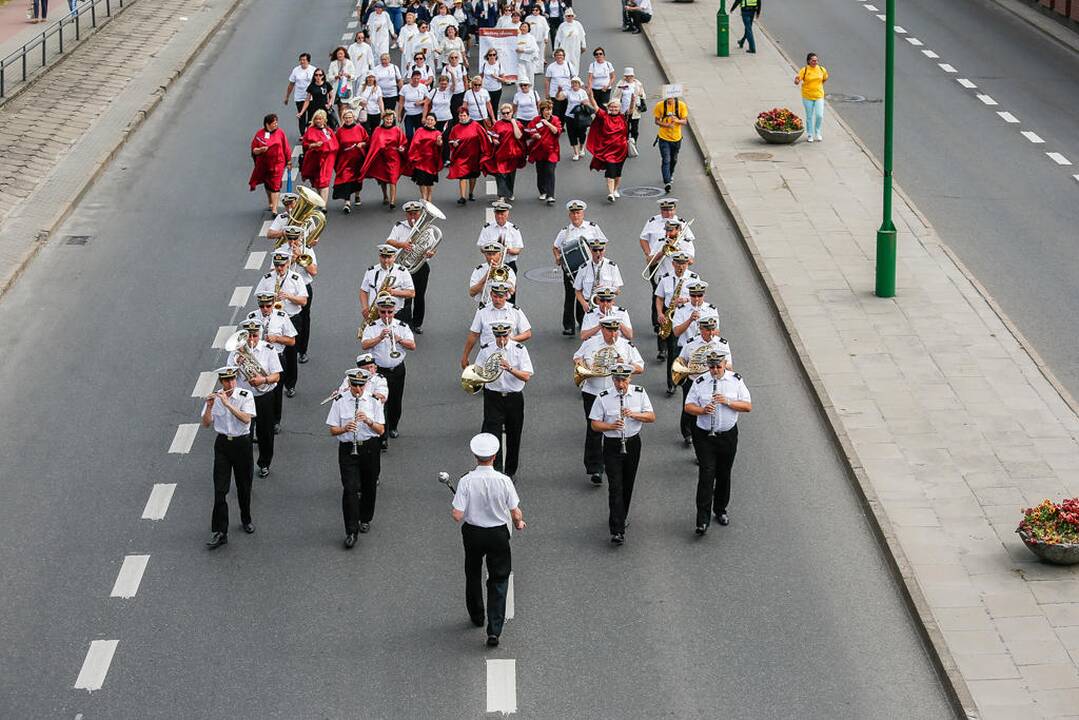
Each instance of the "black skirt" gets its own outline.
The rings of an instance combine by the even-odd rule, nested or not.
[[[333,186],[333,190],[332,199],[350,200],[353,194],[360,192],[362,185],[359,181],[353,181],[355,182],[338,183]]]
[[[624,161],[619,162],[610,162],[606,163],[605,178],[612,179],[620,178],[622,176]]]
[[[414,169],[411,178],[416,185],[422,187],[429,187],[438,182],[439,178],[438,174],[431,174],[421,170]]]

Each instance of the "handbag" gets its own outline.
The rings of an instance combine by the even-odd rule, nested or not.
[[[352,92],[351,84],[345,79],[341,78],[338,82],[337,98],[341,101],[346,101],[351,98]]]

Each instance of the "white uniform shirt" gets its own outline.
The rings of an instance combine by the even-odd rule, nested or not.
[[[600,314],[600,309],[596,307],[585,313],[582,319],[581,328],[582,332],[589,330],[597,326],[599,322],[604,316]],[[607,316],[618,318],[620,322],[632,330],[632,326],[629,315],[627,310],[618,306],[613,306]]]
[[[699,429],[724,432],[734,427],[740,413],[725,405],[717,405],[712,415],[696,416],[696,424]],[[729,400],[751,402],[750,394],[739,374],[726,371],[721,379],[716,381],[714,393],[722,394]],[[686,397],[686,403],[705,407],[711,403],[713,394],[713,379],[709,372],[698,377],[693,383]]]
[[[364,387],[364,395],[370,397],[378,394],[386,398],[388,397],[388,382],[385,377],[376,372],[368,378],[368,380]],[[346,375],[342,381],[338,389],[339,395],[344,396],[349,393],[349,376]]]
[[[395,223],[388,236],[388,240],[396,242],[408,242],[414,226],[409,224],[408,220],[400,220]]]
[[[511,336],[518,335],[531,329],[531,325],[523,311],[514,305],[508,302],[501,308],[496,308],[491,302],[476,311],[470,328],[470,332],[478,333],[480,343],[494,343],[494,338],[491,325],[499,322],[511,324],[510,332]]]
[[[372,421],[378,424],[385,424],[383,405],[374,398],[366,395],[354,396],[348,391],[332,404],[326,419],[327,426],[336,427],[343,427],[352,422],[358,412],[362,412]],[[343,433],[334,438],[340,442],[361,442],[378,436],[369,425],[363,422],[359,422],[355,431]]]
[[[667,220],[660,213],[651,217],[642,228],[640,238],[648,243],[650,256],[655,255],[664,244],[666,235],[665,224]],[[677,248],[687,253],[691,258],[695,257],[695,236],[691,228],[685,228],[683,239],[677,244]],[[664,257],[661,261],[657,277],[673,272],[673,263],[669,257]],[[670,219],[678,219],[685,222],[684,218],[675,215]]]
[[[619,335],[612,344],[616,349],[620,361],[644,368],[644,362],[638,350],[629,342]],[[597,350],[606,345],[601,333],[586,339],[574,355],[575,363],[586,359],[590,365]],[[594,395],[613,387],[613,382],[610,376],[585,379],[581,386],[582,392]]]
[[[610,287],[619,290],[624,284],[619,270],[615,262],[604,256],[597,265],[590,258],[579,270],[574,281],[574,288],[581,291],[588,302],[591,298],[593,287]]]
[[[288,269],[281,281],[281,288],[282,292],[301,297],[308,297],[306,286],[298,274]],[[278,272],[272,271],[262,277],[255,289],[255,294],[275,292]],[[302,308],[290,300],[283,300],[283,311],[291,318],[300,312]]]
[[[314,277],[306,269],[297,263],[292,263],[291,270],[297,274],[305,285],[309,285],[314,281]],[[315,251],[311,248],[307,248],[306,253],[310,255],[312,259],[312,264],[317,265],[317,257]]]
[[[563,253],[563,245],[567,239],[584,238],[586,245],[589,240],[598,238],[607,239],[600,227],[595,222],[586,220],[578,227],[571,224],[566,226],[556,235],[552,246],[558,248]],[[586,247],[586,260],[590,260],[590,256]]]
[[[244,435],[250,433],[250,424],[240,422],[219,400],[215,400],[211,412],[212,422],[215,432],[233,437]],[[248,414],[253,417],[257,414],[253,395],[250,390],[235,387],[229,401],[241,412]],[[205,403],[201,412],[205,413]]]
[[[502,349],[505,358],[509,365],[517,370],[531,373],[534,372],[532,363],[527,348],[521,343],[511,341]],[[485,385],[485,388],[495,392],[521,392],[527,384],[504,369],[498,379]],[[498,348],[496,342],[481,344],[476,360],[477,365],[483,366],[486,361]]]
[[[484,279],[488,272],[489,264],[485,262],[474,269],[470,275],[469,288]],[[506,265],[505,269],[508,274],[506,282],[515,290],[517,279],[516,273]],[[487,303],[489,300],[489,291],[485,294],[482,289],[480,294],[475,296],[478,301]]]
[[[263,315],[260,309],[249,313],[246,319],[259,321],[263,327],[262,337],[264,338],[270,335],[290,337],[296,337],[298,333],[289,316],[282,310],[271,309],[269,315]],[[279,343],[267,343],[277,353],[284,353],[285,346]]]
[[[713,304],[706,302],[702,302],[700,306],[694,306],[691,301],[676,308],[673,318],[673,325],[675,328],[687,321],[695,310],[699,312],[699,318],[714,317],[717,319],[717,326],[719,317],[718,310]],[[677,337],[678,346],[683,346],[690,338],[699,335],[698,321],[693,321],[682,334]]]
[[[597,396],[588,419],[608,423],[615,423],[621,416],[621,408],[617,391],[613,388],[602,392]],[[647,393],[642,386],[630,385],[627,390],[622,403],[626,409],[635,412],[653,412],[653,408]],[[643,423],[639,420],[625,416],[624,421],[624,436],[628,438],[638,435],[641,430]],[[621,438],[623,430],[607,430],[602,433],[605,437],[614,438]]]
[[[676,288],[681,280],[679,297],[688,298],[688,286],[692,283],[700,279],[698,274],[687,269],[680,278],[672,273],[663,275],[657,284],[654,296],[663,298],[663,303],[664,307],[669,307],[674,297]]]
[[[520,229],[515,223],[507,221],[504,225],[499,225],[495,222],[485,223],[479,234],[476,246],[481,247],[486,244],[499,242],[501,238],[507,248],[512,249],[523,250],[523,239]],[[507,253],[504,260],[508,262],[518,258],[520,254],[512,255]]]
[[[400,343],[401,340],[414,341],[414,336],[410,328],[401,321],[394,319],[391,325],[393,334],[396,338],[395,343],[391,343],[391,337],[383,338],[380,342],[367,350],[373,355],[377,366],[381,368],[394,368],[404,362],[407,351]],[[366,327],[361,340],[365,341],[380,336],[387,326],[380,319]],[[396,349],[400,356],[391,359],[390,354],[393,350],[393,344],[396,344]]]
[[[508,525],[513,521],[509,512],[519,506],[519,498],[512,481],[509,477],[488,466],[478,466],[458,481],[452,507],[463,514],[463,521],[470,525],[487,528]]]
[[[291,224],[289,220],[289,214],[286,212],[277,215],[271,222],[267,230],[267,234],[271,231],[276,231],[283,232],[286,227]]]
[[[392,287],[403,290],[415,290],[411,274],[403,266],[393,263],[388,271],[384,269],[381,264],[370,266],[365,273],[361,283],[361,289],[367,292],[368,303],[373,303],[382,284],[385,280],[387,274],[391,274],[396,278]],[[397,312],[405,305],[405,298],[393,296]]]
[[[729,344],[725,339],[713,333],[712,339],[706,343],[700,335],[693,336],[688,339],[679,352],[679,357],[688,364],[689,360],[694,352],[703,346],[709,346],[717,352],[726,355],[729,363],[733,364],[733,359]],[[726,374],[732,374],[729,369]]]
[[[249,348],[256,360],[268,374],[272,374],[282,372],[282,366],[277,353],[270,345],[260,340],[254,348]],[[243,373],[238,373],[237,380],[238,386],[251,391],[257,397],[273,391],[278,383],[267,383],[257,388],[249,384]],[[238,365],[238,352],[231,352],[226,365]]]

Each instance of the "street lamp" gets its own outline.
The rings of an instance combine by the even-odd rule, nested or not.
[[[886,14],[884,128],[883,184],[883,219],[877,234],[875,295],[885,298],[895,297],[895,290],[897,246],[896,230],[892,218],[893,172],[894,69],[895,42],[895,0],[886,0]]]

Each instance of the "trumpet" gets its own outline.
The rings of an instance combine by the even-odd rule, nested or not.
[[[499,243],[502,248],[498,263],[490,267],[488,271],[488,276],[480,296],[479,306],[482,308],[490,301],[490,288],[492,284],[497,282],[504,283],[509,281],[509,268],[505,265],[506,245],[503,235],[499,235]]]
[[[683,224],[675,238],[666,240],[662,248],[653,255],[648,261],[641,274],[643,279],[651,281],[658,272],[663,260],[669,257],[678,251],[678,246],[683,239],[689,226],[694,222],[695,218]]]

